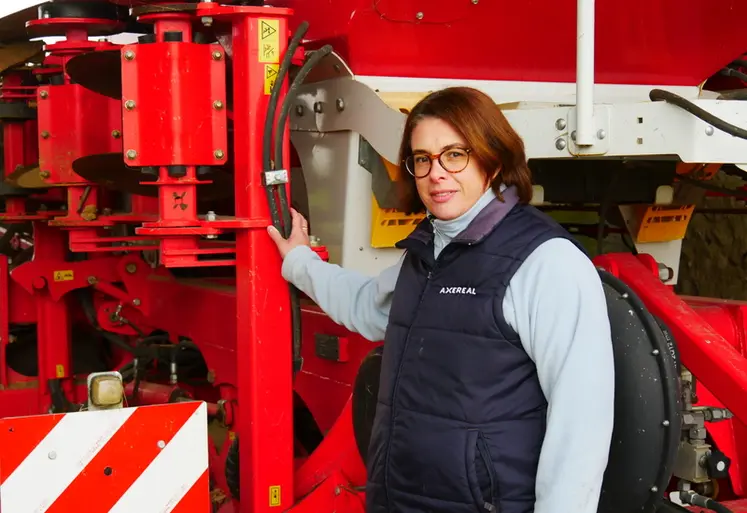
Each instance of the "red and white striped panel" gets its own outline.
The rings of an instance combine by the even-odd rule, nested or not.
[[[108,410],[0,419],[0,512],[7,513],[207,513],[211,511],[208,469],[208,453],[207,410],[204,402],[191,402]]]

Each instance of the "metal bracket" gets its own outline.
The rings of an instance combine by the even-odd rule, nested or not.
[[[610,110],[608,106],[604,105],[594,105],[593,122],[594,120],[594,143],[590,146],[580,146],[576,144],[575,132],[577,125],[577,108],[571,108],[568,113],[567,120],[568,132],[569,136],[566,141],[569,153],[576,156],[604,155],[609,151],[610,147],[611,132],[610,127]]]

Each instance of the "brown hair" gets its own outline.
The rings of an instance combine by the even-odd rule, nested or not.
[[[407,117],[400,149],[400,164],[401,174],[405,177],[403,193],[403,205],[408,213],[423,211],[425,207],[417,193],[414,177],[407,172],[404,161],[412,154],[411,141],[412,133],[416,125],[425,118],[432,117],[441,119],[449,123],[464,139],[471,150],[471,156],[478,164],[488,179],[494,170],[500,170],[490,185],[499,199],[503,200],[500,190],[501,184],[516,187],[520,203],[528,203],[532,196],[532,178],[526,159],[523,141],[511,126],[495,102],[486,94],[473,88],[463,87],[451,87],[431,93],[417,103]]]

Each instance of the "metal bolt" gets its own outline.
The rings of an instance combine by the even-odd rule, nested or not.
[[[660,354],[659,350],[655,349],[652,351],[652,355],[657,356]]]
[[[599,129],[597,133],[597,136],[599,140],[605,139],[606,135],[606,131],[602,129]]]
[[[652,486],[650,489],[650,491],[654,493],[658,492],[658,487],[656,486]]]
[[[424,16],[424,13],[422,12],[418,12],[417,14],[416,12],[416,17],[418,20],[422,20]]]
[[[51,461],[52,460],[56,459],[57,455],[55,451],[51,451],[48,453],[48,457]]]
[[[137,265],[134,263],[128,263],[126,266],[126,272],[130,273],[128,274],[133,274],[135,273],[137,269]]]
[[[479,2],[479,0],[472,0],[472,4],[477,5]]]
[[[42,99],[44,99],[48,98],[48,91],[44,90],[41,90],[39,94]]]
[[[344,100],[342,98],[338,98],[336,101],[336,106],[337,110],[341,112],[344,110],[345,106]]]
[[[706,135],[708,136],[712,136],[714,133],[714,128],[711,126],[707,126],[705,130]]]
[[[134,298],[132,301],[132,304],[135,306],[140,306],[141,302],[142,301],[138,298]]]
[[[664,427],[668,427],[670,424],[671,423],[667,420],[664,420],[662,423],[662,424]]]
[[[121,137],[121,133],[120,131],[115,129],[116,130],[113,130],[111,134],[113,138],[115,138],[116,139]]]
[[[40,134],[43,139],[46,139],[50,137],[50,133],[47,131],[45,130],[40,133],[42,134]]]
[[[90,276],[87,278],[87,282],[91,285],[93,285],[97,283],[97,278],[94,276]]]
[[[556,120],[555,125],[556,129],[559,130],[563,130],[566,128],[567,124],[565,119],[561,118],[560,118]]]
[[[51,175],[51,173],[50,172],[45,170],[40,172],[39,175],[42,179],[46,179],[50,177]]]
[[[296,115],[300,117],[301,117],[304,115],[305,109],[303,105],[297,105],[295,109]]]
[[[134,52],[130,50],[129,50],[124,53],[124,58],[129,61],[133,60],[135,56]]]
[[[126,154],[127,158],[131,160],[135,159],[137,157],[137,153],[136,150],[132,149],[131,149],[126,152]]]
[[[572,131],[571,135],[571,139],[574,141],[576,141],[576,136],[577,138],[576,131]]]
[[[219,61],[220,60],[224,57],[223,56],[222,52],[218,51],[216,51],[212,53],[212,56],[213,60]]]
[[[206,215],[206,220],[209,221],[215,221],[216,219],[216,215],[214,211],[208,211]]]
[[[215,150],[214,153],[215,158],[219,159],[223,159],[225,155],[223,151],[219,149],[217,150]]]
[[[127,100],[125,103],[125,108],[128,110],[132,110],[135,108],[136,104],[134,100]]]
[[[556,149],[561,150],[565,149],[567,144],[565,140],[561,138],[560,138],[555,141],[555,145]]]
[[[165,441],[161,440],[160,439],[157,443],[157,446],[161,449],[165,448],[166,444]]]
[[[215,100],[217,101],[214,101],[213,106],[216,110],[221,110],[224,106],[223,102],[219,100]]]
[[[213,23],[213,18],[208,16],[203,16],[201,19],[202,24],[207,27],[211,27]]]
[[[322,113],[323,111],[323,103],[321,102],[315,102],[314,105],[314,112],[318,113]]]

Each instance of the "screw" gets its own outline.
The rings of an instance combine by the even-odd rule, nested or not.
[[[115,129],[116,130],[113,130],[111,134],[113,138],[117,139],[117,138],[121,137],[121,133],[120,131]]]
[[[48,91],[44,90],[41,90],[39,94],[42,99],[44,99],[48,98]]]
[[[165,441],[161,440],[160,439],[157,443],[157,446],[161,449],[165,448],[166,444]]]
[[[422,12],[418,12],[417,14],[416,12],[416,17],[418,20],[422,20],[424,16],[424,13]]]
[[[49,132],[45,130],[46,131],[42,131],[41,134],[40,134],[43,139],[46,139],[50,137],[50,133]]]
[[[555,126],[557,130],[562,130],[566,128],[567,124],[566,125],[566,120],[562,118],[556,119]]]
[[[124,58],[129,61],[133,60],[135,56],[134,52],[130,50],[129,50],[124,53]]]
[[[126,270],[129,274],[133,274],[135,273],[137,269],[137,265],[134,263],[128,263],[126,266]]]
[[[137,157],[137,153],[136,150],[132,149],[131,149],[126,152],[126,154],[127,158],[131,160],[135,159]]]
[[[479,0],[472,0],[472,4],[477,5],[479,2]]]
[[[93,285],[97,283],[97,278],[94,276],[90,276],[87,278],[87,282],[91,285]]]
[[[666,427],[670,425],[670,422],[668,420],[664,420],[662,423],[663,426]]]
[[[212,53],[212,58],[217,61],[221,60],[223,56],[222,52],[218,51],[216,51]]]
[[[48,453],[48,457],[51,461],[52,460],[56,459],[57,456],[55,451],[51,451]]]
[[[650,489],[650,491],[654,493],[658,492],[658,487],[656,486],[652,486]]]
[[[219,159],[223,159],[224,157],[224,153],[222,150],[218,149],[214,151],[214,154],[215,158]]]
[[[657,356],[660,354],[659,350],[655,349],[652,351],[652,355]]]
[[[602,129],[599,129],[597,133],[597,136],[600,140],[605,139],[606,135],[606,131]]]
[[[218,100],[216,100],[215,102],[214,100],[213,106],[216,110],[220,110],[222,109],[224,105],[222,101]]]
[[[125,103],[125,108],[128,110],[132,110],[135,108],[136,104],[134,100],[127,100]]]
[[[132,304],[135,306],[140,306],[141,302],[142,301],[138,298],[134,298],[132,301]]]
[[[214,211],[208,211],[206,215],[206,220],[209,221],[215,221],[216,219],[216,215]]]
[[[567,144],[565,140],[561,138],[560,138],[555,141],[555,145],[556,149],[561,150],[565,149]]]
[[[706,135],[708,136],[712,136],[714,133],[714,128],[711,126],[707,126],[705,130]]]
[[[337,110],[341,112],[344,110],[345,106],[344,100],[342,98],[338,98],[336,101],[336,106]]]

